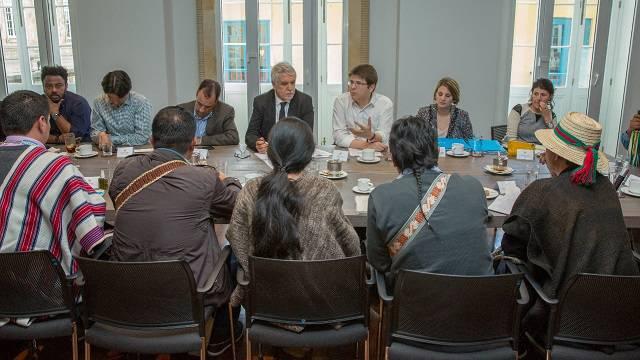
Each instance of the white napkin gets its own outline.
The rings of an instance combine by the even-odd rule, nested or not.
[[[354,157],[361,157],[362,151],[363,150],[359,149],[349,148],[348,152],[349,156]],[[375,152],[375,156],[380,157],[382,156],[382,153],[377,151]]]
[[[368,203],[369,195],[357,195],[355,196],[354,196],[356,204],[356,211],[359,212],[367,212],[368,210]]]
[[[314,158],[327,158],[332,156],[332,153],[316,148],[312,156]]]
[[[332,155],[332,159],[335,160],[341,161],[342,162],[346,162],[348,159],[349,153],[348,151],[338,150],[334,150]]]
[[[640,177],[639,177],[635,175],[630,174],[627,178],[624,184],[627,188],[632,180],[630,179],[635,179],[632,181],[637,181]]]
[[[154,151],[156,149],[152,148],[141,148],[139,149],[134,149],[134,154],[149,153]],[[199,150],[200,149],[195,149],[194,152],[197,150]]]
[[[207,159],[208,157],[208,149],[197,148],[199,149],[193,149],[193,153],[197,153],[198,154],[200,159]]]
[[[97,176],[93,177],[84,177],[85,181],[91,186],[95,189],[99,189],[99,180],[98,182],[99,177]]]

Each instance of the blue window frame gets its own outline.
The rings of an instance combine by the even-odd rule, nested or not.
[[[223,69],[225,82],[246,82],[247,72],[246,39],[246,22],[243,20],[230,20],[224,21],[223,30]],[[270,20],[259,20],[259,40],[260,62],[260,82],[270,82]]]

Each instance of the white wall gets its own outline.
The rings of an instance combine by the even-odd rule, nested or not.
[[[433,87],[442,76],[451,76],[461,84],[461,107],[470,113],[475,135],[489,138],[491,125],[505,123],[508,98],[513,25],[514,1],[496,0],[372,0],[370,4],[370,62],[377,68],[380,79],[379,92],[390,96],[394,102],[397,117],[416,113],[419,107],[432,103]]]
[[[162,107],[175,104],[181,101],[193,99],[198,85],[198,63],[195,0],[182,0],[178,1],[166,0],[73,0],[70,5],[71,10],[78,83],[77,92],[90,100],[103,93],[100,85],[103,75],[112,70],[123,69],[132,77],[133,90],[149,98],[153,106],[153,114]]]

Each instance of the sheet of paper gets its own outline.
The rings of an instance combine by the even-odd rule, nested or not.
[[[497,184],[499,188],[499,192],[500,194],[504,194],[517,191],[519,194],[520,190],[517,186],[515,181],[497,181]]]
[[[258,153],[256,151],[255,155],[260,159],[271,169],[273,169],[273,166],[270,160],[269,159],[267,154],[264,154]]]
[[[117,150],[117,157],[119,158],[123,158],[132,155],[134,152],[134,148],[132,147],[118,147]]]
[[[334,150],[332,155],[332,159],[344,162],[348,161],[349,153],[348,151],[338,150]]]
[[[140,149],[134,149],[134,153],[136,154],[145,153],[149,153],[154,151],[156,149],[150,148],[142,148]]]
[[[488,207],[489,210],[507,215],[511,213],[512,208],[516,200],[520,194],[520,191],[517,187],[503,195],[499,195]]]
[[[84,177],[85,181],[91,186],[95,189],[98,189],[99,187],[99,180],[98,182],[99,177],[97,176],[93,176],[95,177]]]
[[[369,196],[367,195],[357,195],[353,198],[355,198],[356,206],[356,211],[359,212],[367,212],[368,210],[368,202]]]

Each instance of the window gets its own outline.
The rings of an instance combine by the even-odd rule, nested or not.
[[[247,74],[246,41],[246,24],[244,20],[228,20],[224,21],[223,32],[223,69],[225,82],[245,82]],[[270,67],[269,63],[271,47],[270,40],[270,22],[267,20],[259,20],[259,34],[260,70],[260,81],[264,83],[270,83]]]
[[[550,57],[549,70],[549,77],[555,87],[565,87],[567,82],[567,77],[568,71],[571,30],[572,18],[566,18],[554,17],[553,20]]]
[[[0,0],[0,33],[2,37],[2,49],[3,56],[0,60],[0,64],[5,70],[6,78],[0,80],[6,82],[0,88],[0,92],[12,92],[19,89],[28,89],[38,92],[42,91],[40,76],[42,66],[59,64],[65,67],[69,74],[68,83],[71,91],[75,91],[75,76],[71,29],[71,23],[68,0]],[[0,93],[0,98],[5,94]],[[45,38],[52,41],[44,41]]]
[[[12,9],[8,7],[4,7],[6,8],[3,8],[4,12],[7,36],[10,38],[14,38],[16,37],[15,33],[14,22],[13,18]]]

